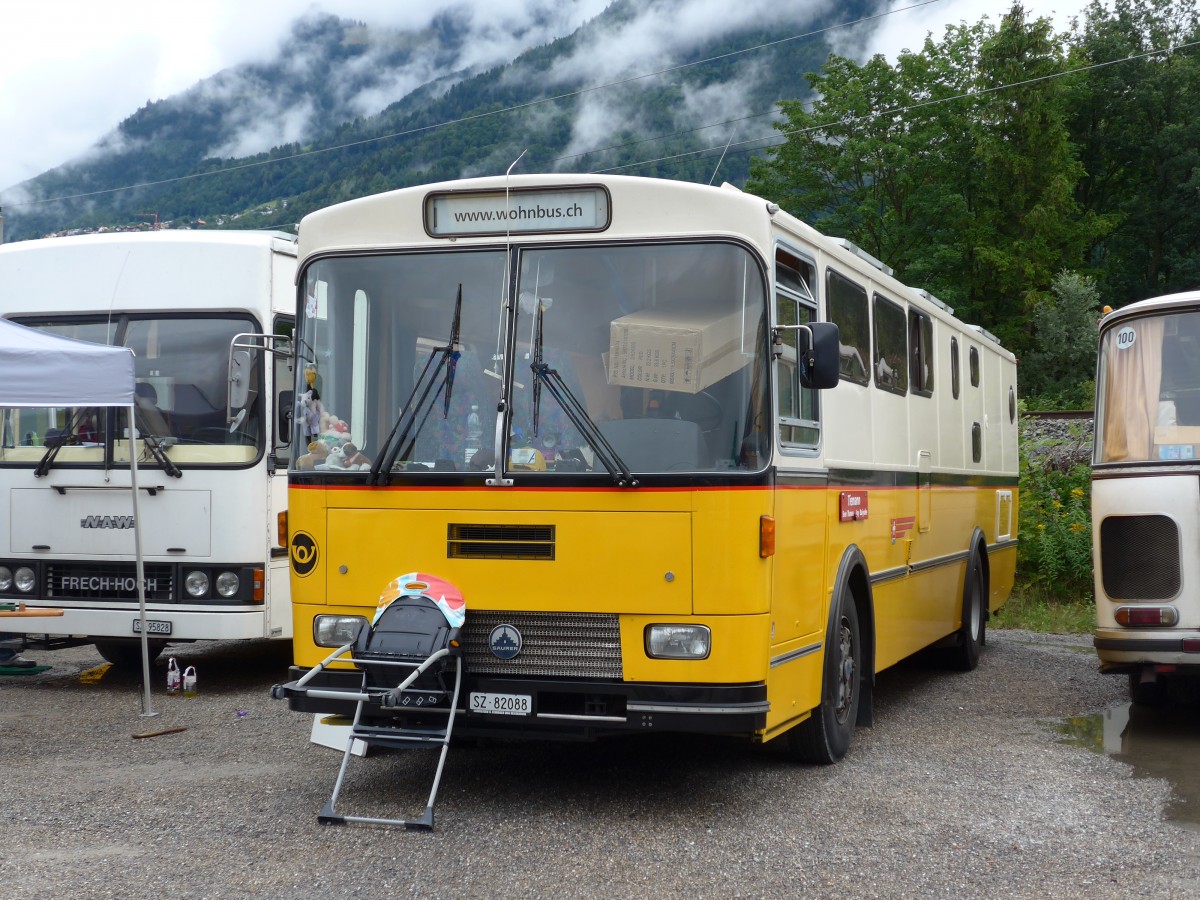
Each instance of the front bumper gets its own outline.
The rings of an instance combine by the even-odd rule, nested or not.
[[[715,734],[751,734],[765,729],[769,706],[764,683],[725,685],[476,677],[464,672],[454,730],[455,736],[587,740],[607,735],[659,732],[681,732]],[[353,716],[357,700],[310,696],[308,689],[341,691],[358,696],[364,686],[362,673],[355,670],[324,670],[301,689],[294,685],[308,670],[291,666],[291,681],[272,690],[273,696],[286,697],[290,708],[299,712]],[[374,703],[365,703],[363,718],[404,727],[443,723],[449,709],[434,707],[419,709],[385,709]],[[532,697],[532,710],[530,715],[501,715],[472,712],[470,698],[473,692],[524,695]]]

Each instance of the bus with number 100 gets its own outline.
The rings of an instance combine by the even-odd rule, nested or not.
[[[1200,556],[1193,550],[1200,535],[1200,299],[1200,290],[1143,300],[1106,313],[1100,324],[1091,502],[1096,618],[1094,642],[1103,672],[1127,675],[1132,700],[1141,705],[1160,705],[1169,699],[1172,683],[1200,673]]]
[[[1017,536],[1016,360],[987,331],[958,321],[944,303],[897,280],[886,266],[845,241],[827,237],[766,200],[735,189],[652,179],[558,174],[490,177],[407,188],[339,204],[304,217],[298,235],[297,412],[288,507],[296,678],[303,676],[366,627],[390,581],[411,572],[429,573],[459,587],[469,610],[462,630],[463,682],[454,734],[478,738],[582,739],[661,732],[737,735],[758,743],[778,738],[800,759],[829,764],[847,753],[855,726],[871,723],[875,674],[926,648],[959,670],[977,666],[989,617],[1005,602],[1014,579]],[[349,662],[319,671],[311,686],[356,689],[362,678]],[[434,726],[448,709],[432,706],[417,710],[369,709],[363,714]],[[349,701],[296,695],[291,708],[317,714],[351,713]]]

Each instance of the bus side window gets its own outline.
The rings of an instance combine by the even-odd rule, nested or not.
[[[873,361],[876,387],[892,393],[903,395],[907,393],[908,381],[908,367],[907,328],[904,308],[879,294],[874,294],[875,320],[875,353]]]
[[[867,360],[871,360],[869,316],[866,290],[831,269],[827,273],[827,302],[829,319],[839,325],[840,335],[840,370],[843,379],[862,385],[870,383],[870,371]]]
[[[932,321],[930,317],[910,308],[909,313],[909,339],[910,381],[912,392],[920,396],[928,397],[932,396],[934,384],[933,371],[933,350]]]
[[[950,346],[951,368],[951,379],[952,397],[958,400],[960,393],[960,372],[959,345],[956,337],[951,337]]]
[[[799,332],[784,328],[779,334],[784,346],[776,362],[777,380],[777,407],[780,443],[792,445],[815,446],[819,440],[819,427],[817,409],[817,391],[800,386],[798,360]],[[815,276],[814,266],[781,248],[776,252],[776,324],[780,326],[803,324],[815,321],[816,301],[810,286]]]

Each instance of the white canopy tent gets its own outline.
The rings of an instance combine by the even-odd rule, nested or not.
[[[135,366],[133,350],[54,336],[0,318],[0,407],[36,408],[94,406],[127,408],[132,423],[135,409]],[[137,454],[130,452],[130,485],[134,523],[133,531],[141,629],[143,672],[143,715],[152,715],[145,602],[145,581],[138,513]]]

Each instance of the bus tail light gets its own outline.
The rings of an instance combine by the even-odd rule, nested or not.
[[[263,568],[256,568],[252,570],[252,591],[251,598],[253,603],[260,604],[264,603],[265,599],[265,573]]]
[[[775,554],[776,542],[776,527],[775,520],[772,516],[764,515],[760,517],[760,558],[769,558]]]
[[[281,547],[288,547],[288,514],[286,510],[277,513],[277,544]]]
[[[1182,640],[1182,646],[1183,652],[1194,653],[1200,653],[1200,639],[1191,638]]]
[[[1129,627],[1146,626],[1175,626],[1178,621],[1178,611],[1172,606],[1154,607],[1136,607],[1122,606],[1115,611],[1114,617],[1118,624]]]

